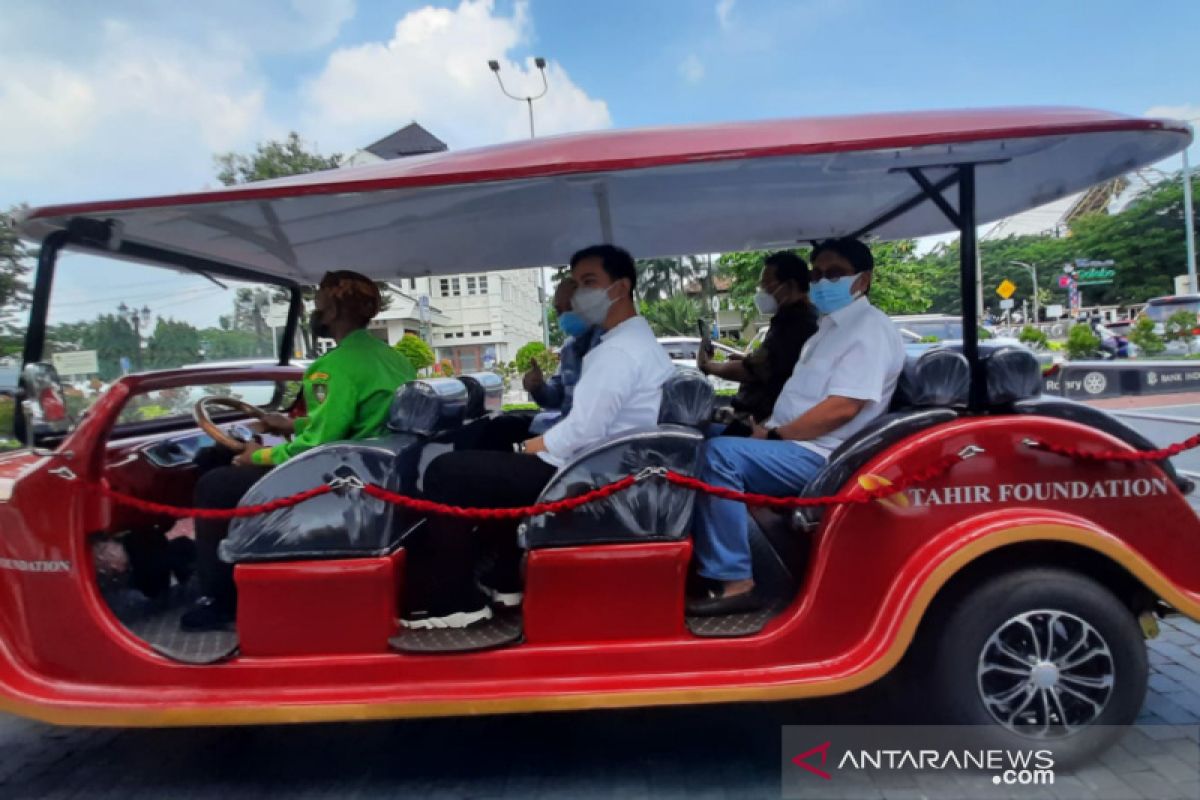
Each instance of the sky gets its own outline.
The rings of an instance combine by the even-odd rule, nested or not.
[[[207,0],[203,3],[114,0],[90,4],[71,0],[0,0],[0,153],[0,207],[174,192],[216,185],[213,153],[251,150],[256,142],[295,131],[323,152],[351,152],[416,119],[455,149],[528,136],[526,107],[503,96],[485,62],[497,58],[508,89],[521,95],[541,88],[532,57],[546,57],[549,92],[535,104],[537,133],[793,116],[1004,105],[1074,105],[1200,121],[1200,88],[1194,51],[1200,16],[1197,0],[1140,2],[1044,0],[790,0],[604,0],[465,0],[443,3],[376,0]],[[94,314],[128,283],[155,300],[143,274],[86,267],[64,292],[60,318]],[[165,314],[200,313],[182,294]],[[204,282],[185,283],[203,299]]]

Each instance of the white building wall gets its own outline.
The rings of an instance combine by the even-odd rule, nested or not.
[[[520,347],[529,342],[542,340],[541,321],[536,268],[428,278],[431,301],[449,319],[449,323],[433,328],[433,343],[439,359],[448,358],[461,370],[483,369],[496,363],[512,361]]]

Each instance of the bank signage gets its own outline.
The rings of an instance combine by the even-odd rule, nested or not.
[[[1139,364],[1133,362],[1126,365],[1096,364],[1081,363],[1064,365],[1057,373],[1044,379],[1043,393],[1077,399],[1094,399],[1127,395],[1153,395],[1200,391],[1200,364],[1182,363],[1178,366],[1163,364]]]

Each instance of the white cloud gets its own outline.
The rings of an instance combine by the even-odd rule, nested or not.
[[[528,4],[518,1],[510,17],[496,13],[493,0],[464,0],[455,8],[421,7],[399,20],[390,39],[334,50],[324,70],[304,88],[303,131],[334,149],[354,150],[415,119],[454,148],[528,137],[528,113],[525,105],[504,97],[486,61],[498,60],[506,89],[517,96],[536,94],[543,86],[530,57],[519,63],[509,54],[531,40]],[[534,103],[536,133],[542,135],[607,127],[612,124],[607,105],[578,87],[560,64],[551,60],[546,69],[549,92]]]
[[[703,63],[696,54],[690,54],[679,64],[679,73],[688,83],[698,83],[705,76],[705,68]]]
[[[731,25],[732,21],[731,16],[736,0],[718,0],[715,8],[715,12],[721,27],[727,30]]]
[[[1200,127],[1200,104],[1183,103],[1178,105],[1160,105],[1151,107],[1144,112],[1144,116],[1152,118],[1162,118],[1189,121],[1196,127]]]
[[[97,35],[103,42],[94,59],[80,64],[44,57],[0,58],[0,150],[13,156],[0,161],[0,185],[17,195],[0,198],[3,204],[21,200],[42,202],[148,191],[166,191],[197,187],[211,176],[211,153],[250,143],[263,117],[264,87],[241,56],[143,36],[122,22],[103,23]]]

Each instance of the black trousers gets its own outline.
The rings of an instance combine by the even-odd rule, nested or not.
[[[528,413],[516,412],[503,414],[470,422],[448,436],[456,451],[481,450],[512,453],[514,444],[530,439],[530,429],[534,416]]]
[[[472,609],[478,597],[474,581],[476,563],[485,546],[496,556],[491,578],[498,590],[511,591],[519,587],[520,551],[515,537],[518,521],[482,522],[434,514],[426,526],[407,543],[407,608],[439,614]],[[517,507],[534,503],[557,469],[534,455],[492,451],[457,451],[440,456],[430,463],[423,479],[426,499],[455,506],[492,508]]]
[[[219,544],[228,535],[230,522],[226,521],[196,519],[195,523],[196,541],[196,570],[202,593],[214,599],[218,607],[231,611],[236,607],[236,589],[233,577],[233,566],[221,560],[218,555]],[[196,485],[194,495],[196,507],[215,509],[234,508],[253,485],[269,471],[270,467],[254,466],[243,467],[230,465],[212,468],[201,476]]]

